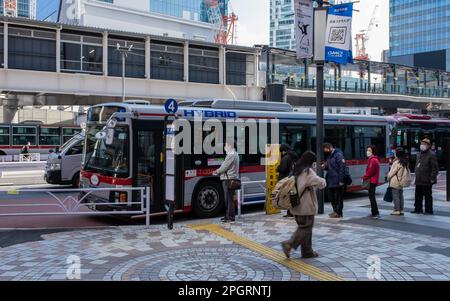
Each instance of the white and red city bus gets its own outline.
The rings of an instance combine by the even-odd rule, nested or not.
[[[168,115],[163,106],[110,103],[91,107],[88,112],[85,144],[80,183],[81,187],[100,187],[118,188],[151,186],[151,213],[156,214],[165,212],[164,207],[163,175],[164,171],[164,118]],[[194,116],[213,117],[225,122],[227,118],[246,120],[277,120],[279,129],[279,143],[289,144],[299,154],[310,149],[315,151],[315,114],[299,113],[294,111],[289,104],[251,101],[205,100],[181,102],[177,116],[193,122]],[[366,150],[369,145],[376,145],[382,163],[380,181],[384,182],[384,177],[389,167],[389,135],[392,126],[385,117],[345,115],[327,115],[325,119],[325,140],[333,143],[343,151],[353,179],[353,184],[348,190],[361,190],[362,179],[366,166]],[[216,216],[222,210],[224,205],[219,178],[211,173],[219,167],[224,157],[220,154],[183,155],[176,155],[175,195],[176,201],[176,212],[193,212],[200,217]],[[241,164],[241,177],[244,182],[264,180],[266,176],[266,168],[261,162],[265,155],[259,152],[256,154],[240,154]],[[96,193],[89,196],[87,201],[92,203],[101,202],[110,202],[108,209],[127,210],[135,195],[129,195],[125,192],[115,192],[113,188],[109,193]],[[109,118],[117,112],[128,113],[128,117],[118,118],[109,144],[95,136],[102,130]],[[246,185],[244,205],[265,202],[265,192],[260,185]],[[258,131],[258,138],[270,144],[270,135],[263,136]],[[248,139],[249,131],[245,130],[245,139]],[[103,209],[93,205],[96,210]]]
[[[393,150],[399,147],[403,148],[410,156],[410,168],[414,171],[417,156],[420,152],[420,142],[425,138],[429,138],[432,142],[432,149],[436,154],[439,164],[441,170],[445,170],[448,157],[447,141],[450,137],[450,119],[436,118],[426,115],[402,114],[396,114],[389,119],[393,126],[392,125],[391,143]]]
[[[20,124],[0,124],[0,158],[2,158],[6,161],[11,161],[17,158],[21,151],[23,146],[30,142],[30,153],[37,153],[41,154],[41,159],[45,160],[50,150],[59,147],[66,142],[76,134],[82,131],[79,126],[44,125],[33,123],[22,123]]]

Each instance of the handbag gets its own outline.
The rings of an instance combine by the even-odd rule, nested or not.
[[[383,200],[386,202],[392,203],[393,201],[392,188],[390,187],[388,187],[384,196]]]
[[[232,179],[230,180],[227,173],[226,172],[227,182],[227,186],[228,190],[233,191],[240,190],[242,185],[241,184],[241,180],[239,179]]]
[[[362,186],[364,190],[369,190],[370,188],[371,181],[369,178],[368,180],[364,180],[362,184]]]

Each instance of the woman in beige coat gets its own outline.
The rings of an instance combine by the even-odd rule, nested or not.
[[[303,258],[308,258],[317,257],[318,255],[312,248],[312,232],[314,224],[314,219],[318,209],[318,204],[316,190],[319,189],[323,189],[326,187],[326,183],[325,179],[319,177],[313,169],[313,165],[317,160],[316,155],[312,152],[309,151],[304,153],[300,159],[296,164],[294,173],[296,177],[298,193],[300,197],[300,204],[290,210],[295,217],[298,227],[292,236],[291,239],[282,243],[282,248],[287,258],[289,258],[292,249],[297,249],[301,245],[301,253]]]
[[[387,177],[388,183],[389,181],[389,186],[392,190],[392,195],[394,206],[394,210],[390,215],[397,216],[404,216],[404,201],[403,190],[411,178],[409,167],[409,162],[404,151],[402,150],[397,150],[396,154],[396,158],[393,163],[389,173]]]

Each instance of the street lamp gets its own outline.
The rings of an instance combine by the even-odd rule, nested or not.
[[[126,67],[126,59],[128,56],[128,54],[132,52],[133,45],[130,45],[128,48],[124,46],[125,47],[120,46],[119,42],[118,44],[117,42],[117,51],[119,51],[121,53],[122,57],[122,102],[125,102],[125,87]]]

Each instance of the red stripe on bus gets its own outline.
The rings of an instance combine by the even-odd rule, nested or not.
[[[93,175],[96,175],[99,179],[99,184],[104,183],[112,185],[117,185],[132,186],[133,182],[133,178],[117,178],[100,175],[101,174],[85,171],[81,171],[81,177],[86,178],[90,180]]]

